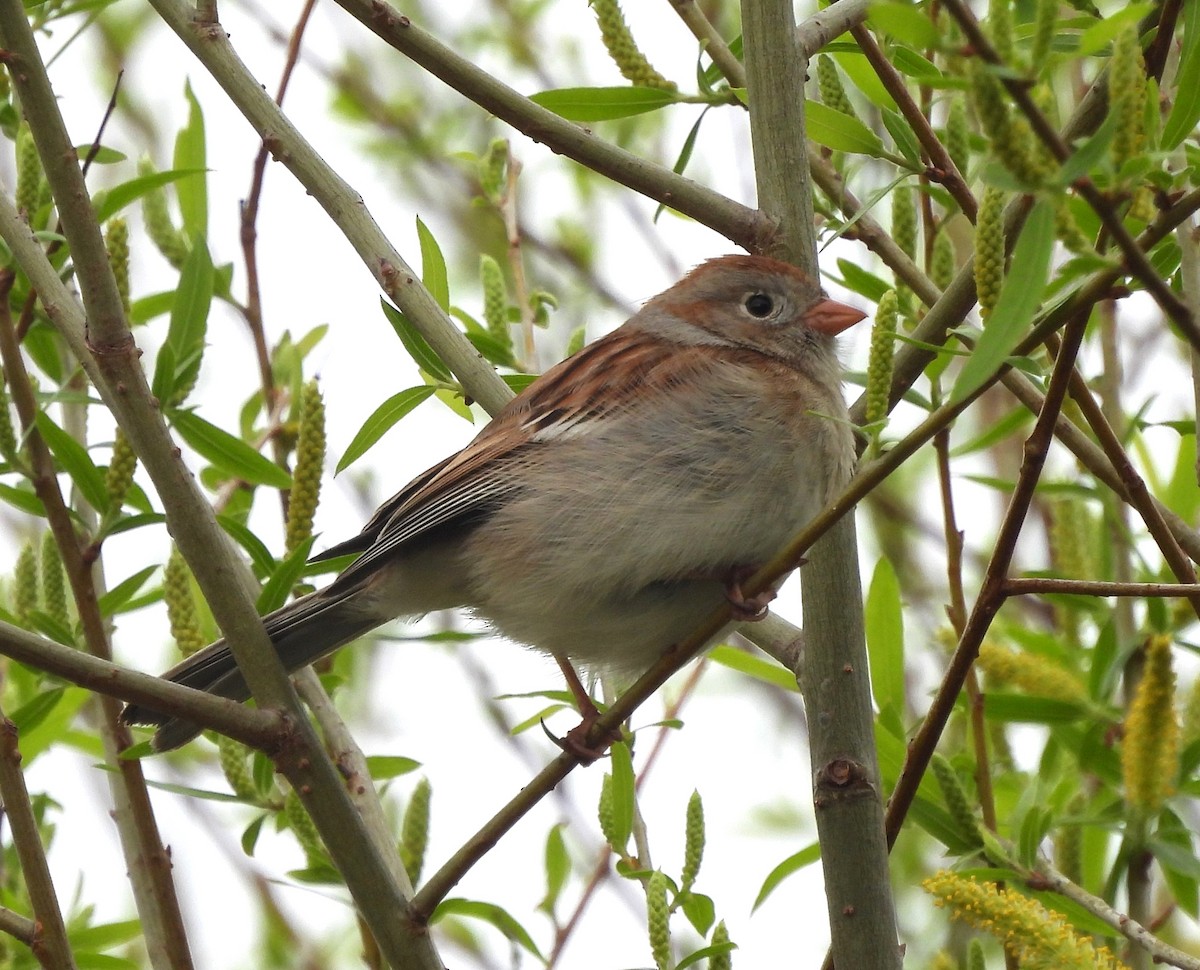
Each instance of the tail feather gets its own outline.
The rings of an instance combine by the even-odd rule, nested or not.
[[[264,618],[264,626],[281,661],[289,673],[299,670],[376,627],[386,618],[367,608],[360,597],[344,594],[327,596],[328,590],[320,590],[285,606]],[[162,676],[169,681],[237,701],[248,700],[250,692],[226,642],[222,638],[182,661]],[[142,705],[130,705],[121,713],[124,723],[157,725],[152,744],[157,751],[172,750],[195,738],[203,728],[191,722],[164,714]]]

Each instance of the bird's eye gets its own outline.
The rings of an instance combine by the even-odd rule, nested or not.
[[[753,317],[761,319],[765,318],[771,314],[775,308],[775,303],[771,296],[761,292],[756,292],[748,295],[744,301],[745,308]]]

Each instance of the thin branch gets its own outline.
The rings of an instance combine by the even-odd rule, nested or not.
[[[35,922],[5,907],[0,907],[0,931],[5,933],[17,940],[32,948],[37,938],[38,927]]]
[[[1095,212],[1123,255],[1129,273],[1140,280],[1162,309],[1175,323],[1186,340],[1195,348],[1200,349],[1200,328],[1184,304],[1154,268],[1145,252],[1141,249],[1110,202],[1097,188],[1090,178],[1085,175],[1074,180],[1073,187]],[[1059,163],[1064,163],[1074,152],[1034,101],[1026,83],[1003,75],[999,79],[1030,123],[1035,133]],[[961,27],[975,55],[994,65],[1003,65],[1001,60],[969,8],[960,0],[943,0],[943,6]]]
[[[937,694],[908,749],[908,755],[889,802],[886,821],[889,844],[893,844],[931,758],[992,620],[1004,601],[1003,584],[1052,439],[1056,421],[1066,395],[1075,360],[1086,329],[1088,313],[1079,311],[1068,323],[1038,420],[1026,443],[1022,467],[999,531],[983,583],[958,645],[947,667]]]
[[[684,23],[697,39],[727,82],[735,88],[745,88],[745,71],[741,63],[731,51],[723,38],[695,0],[670,0],[671,5]]]
[[[36,922],[30,947],[34,955],[46,970],[73,970],[76,966],[43,847],[37,821],[21,769],[21,756],[17,741],[19,731],[11,721],[0,715],[0,796],[3,800],[5,818],[11,826],[13,843],[20,861],[21,873],[28,891]]]
[[[1005,596],[1057,594],[1129,598],[1164,597],[1187,597],[1200,594],[1200,583],[1153,583],[1115,582],[1032,577],[1028,578],[1009,578],[1002,584]]]
[[[387,43],[482,108],[534,140],[608,178],[691,217],[754,253],[768,249],[775,229],[764,215],[679,175],[664,166],[642,159],[596,137],[590,130],[566,120],[526,98],[442,44],[382,0],[337,0],[339,5]],[[866,9],[862,0],[839,0],[838,8],[844,1]],[[154,0],[156,6],[165,0]]]

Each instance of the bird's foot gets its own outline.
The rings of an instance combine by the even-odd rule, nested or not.
[[[753,565],[738,565],[731,568],[724,578],[724,595],[731,607],[734,617],[739,620],[753,622],[766,618],[769,604],[776,598],[776,591],[769,587],[753,595],[746,595],[742,589],[742,584],[760,568]]]

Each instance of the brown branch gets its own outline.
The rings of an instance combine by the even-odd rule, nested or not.
[[[1006,579],[1004,583],[1004,596],[1058,594],[1131,598],[1156,597],[1188,597],[1200,594],[1200,583],[1152,583],[1118,582],[1032,577]]]
[[[1079,312],[1068,323],[1036,424],[1026,443],[1022,467],[997,537],[993,553],[980,591],[956,650],[950,660],[937,694],[908,750],[906,761],[888,804],[886,824],[889,844],[893,844],[975,659],[986,632],[1004,600],[1003,585],[1052,440],[1055,424],[1066,395],[1075,360],[1086,329],[1089,313]]]
[[[36,922],[33,938],[29,943],[31,950],[41,965],[49,970],[73,970],[76,966],[41,839],[37,821],[21,769],[21,756],[17,741],[18,732],[15,724],[0,714],[0,796],[3,800],[5,818],[11,826],[13,843],[20,861],[21,873],[28,891]]]

